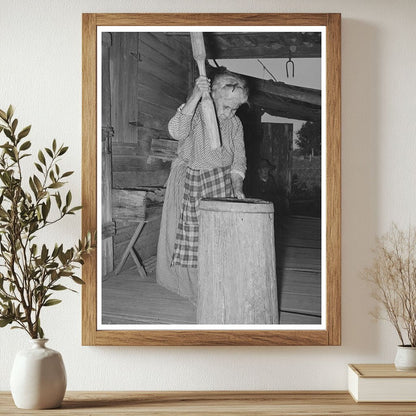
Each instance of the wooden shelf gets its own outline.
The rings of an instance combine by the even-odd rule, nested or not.
[[[279,392],[269,391],[265,392],[242,391],[238,392],[67,392],[62,407],[58,409],[43,411],[17,409],[14,405],[11,395],[7,392],[0,392],[0,415],[34,415],[45,414],[49,416],[64,415],[115,415],[119,416],[136,415],[167,415],[171,416],[194,415],[209,416],[216,415],[220,416],[229,415],[254,415],[275,416],[312,415],[317,416],[332,415],[395,416],[415,414],[415,403],[356,403],[347,392],[331,391],[301,391],[291,392],[285,391]]]

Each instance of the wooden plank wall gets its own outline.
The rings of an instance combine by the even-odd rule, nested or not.
[[[119,124],[115,126],[116,134],[120,133],[113,143],[113,187],[118,188],[125,188],[141,186],[163,186],[167,180],[171,162],[156,158],[149,158],[152,138],[168,138],[167,124],[179,105],[185,101],[189,85],[189,77],[191,61],[190,44],[187,36],[174,36],[161,33],[117,33],[115,38],[120,38],[115,50],[114,63],[117,74],[114,85],[115,94],[120,97],[124,97],[119,104]]]
[[[113,189],[163,187],[169,175],[171,160],[152,156],[151,148],[152,140],[169,138],[167,125],[179,105],[185,101],[190,84],[193,65],[189,36],[184,35],[174,36],[164,33],[112,33],[113,39],[110,60],[112,79],[112,117],[114,128],[114,137],[112,149]],[[156,254],[157,241],[159,232],[160,218],[155,218],[152,222],[146,225],[135,247],[145,262]],[[114,243],[114,253],[115,263],[119,259],[135,228],[115,217],[117,233]],[[134,266],[131,258],[126,262],[125,269]]]

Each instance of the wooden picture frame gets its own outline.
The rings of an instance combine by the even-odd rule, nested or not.
[[[97,28],[103,26],[149,26],[230,26],[234,27],[251,26],[261,27],[294,26],[317,26],[325,28],[326,38],[326,117],[326,261],[324,267],[326,271],[325,309],[326,313],[323,329],[240,329],[162,329],[126,330],[98,329],[97,320],[97,252],[88,258],[83,267],[83,278],[85,282],[82,293],[82,345],[178,345],[194,346],[207,345],[287,345],[341,345],[341,294],[340,289],[341,255],[341,162],[340,155],[341,125],[340,73],[341,57],[340,49],[341,41],[341,15],[336,13],[314,14],[102,14],[97,14],[83,14],[82,63],[82,132],[83,137],[82,158],[83,173],[82,188],[82,202],[83,208],[82,227],[83,233],[102,227],[97,222]]]

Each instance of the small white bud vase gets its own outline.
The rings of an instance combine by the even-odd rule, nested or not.
[[[402,371],[412,371],[416,370],[416,347],[406,346],[398,346],[396,355],[394,363],[397,370]]]
[[[11,391],[16,407],[24,409],[45,409],[56,408],[61,405],[66,389],[66,373],[63,361],[60,353],[45,346],[47,339],[31,339],[31,349],[18,352],[13,365],[10,382]]]

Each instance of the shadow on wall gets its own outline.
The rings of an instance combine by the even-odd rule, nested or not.
[[[374,356],[381,342],[374,319],[369,315],[373,304],[370,300],[371,289],[360,277],[360,272],[371,260],[374,237],[378,232],[379,209],[377,203],[380,191],[379,174],[379,143],[378,139],[380,132],[380,74],[379,70],[380,54],[380,29],[365,22],[353,19],[342,19],[342,178],[342,336],[342,344],[353,354],[368,354]]]

